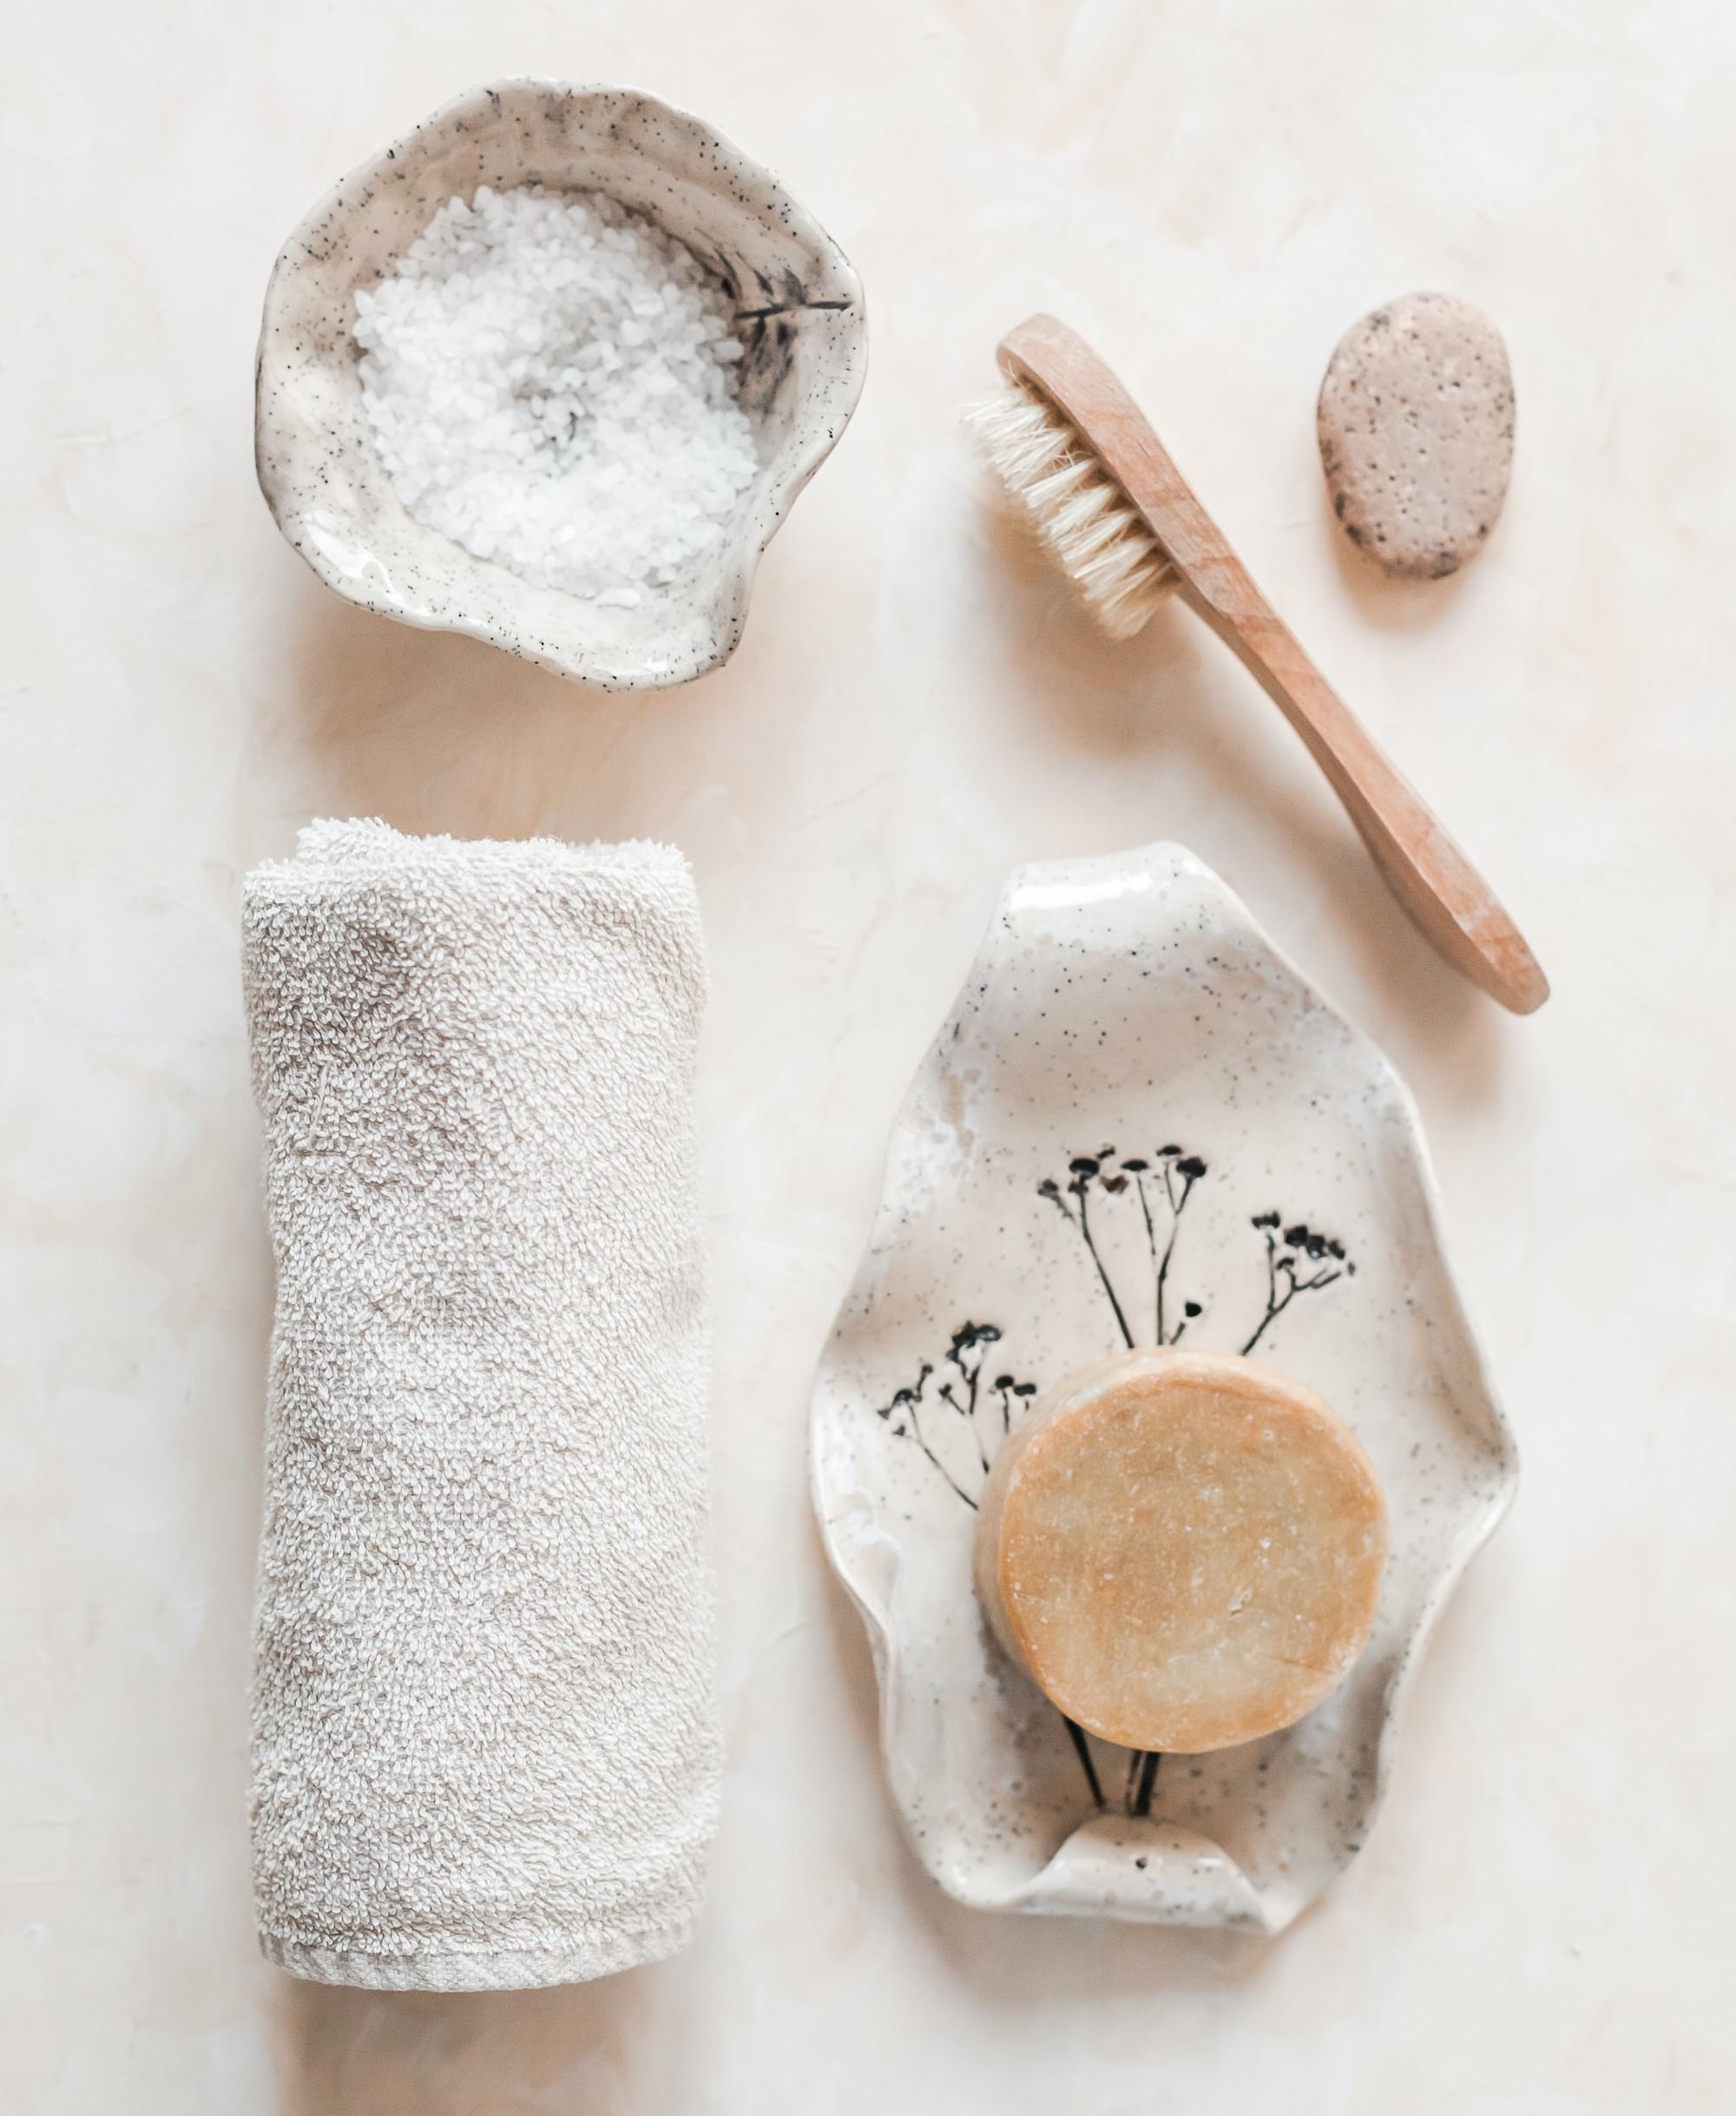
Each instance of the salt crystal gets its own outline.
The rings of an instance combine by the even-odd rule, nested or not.
[[[395,491],[411,515],[478,555],[495,559],[529,581],[622,608],[637,605],[643,588],[668,583],[715,544],[758,470],[751,426],[734,397],[734,365],[741,357],[728,290],[667,233],[599,194],[558,198],[530,187],[496,194],[486,186],[442,207],[385,279],[355,297],[364,404]]]

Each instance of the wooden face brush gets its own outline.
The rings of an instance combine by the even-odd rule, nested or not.
[[[1515,1013],[1531,1013],[1549,996],[1549,982],[1522,934],[1443,827],[1323,678],[1257,588],[1115,377],[1082,339],[1056,319],[1037,315],[1012,331],[998,347],[999,362],[1012,387],[969,415],[992,464],[1011,492],[1029,508],[1039,532],[1112,637],[1128,638],[1145,623],[1166,593],[1175,592],[1226,642],[1286,715],[1337,792],[1402,906],[1445,959]]]

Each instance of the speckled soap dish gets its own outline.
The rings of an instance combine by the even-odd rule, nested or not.
[[[828,1553],[867,1625],[881,1689],[883,1752],[895,1801],[925,1868],[948,1893],[973,1906],[1282,1931],[1359,1850],[1380,1798],[1410,1670],[1452,1586],[1510,1501],[1516,1456],[1443,1253],[1433,1183],[1413,1104],[1382,1057],[1305,983],[1216,877],[1180,848],[1162,844],[1121,857],[1025,868],[1009,879],[984,945],[897,1120],[874,1236],[823,1357],[812,1409],[812,1484]],[[1115,1748],[1074,1731],[992,1640],[970,1584],[974,1509],[990,1462],[1032,1396],[1088,1359],[1134,1344],[1174,1344],[1255,1355],[1319,1392],[1349,1422],[1376,1465],[1391,1508],[1392,1543],[1374,1636],[1344,1686],[1300,1724],[1261,1741],[1206,1756],[1160,1758]]]
[[[662,687],[689,680],[727,660],[739,641],[759,555],[846,424],[863,386],[867,345],[860,283],[839,248],[777,181],[702,121],[635,90],[513,79],[474,90],[448,105],[347,176],[298,227],[280,253],[266,295],[257,374],[256,446],[260,483],[285,536],[326,584],[353,602],[415,626],[465,632],[557,672],[609,689]],[[612,608],[529,582],[416,522],[394,495],[364,411],[352,329],[356,291],[374,283],[447,200],[485,184],[500,190],[533,183],[556,192],[600,191],[660,223],[720,275],[735,299],[743,352],[737,394],[753,430],[760,465],[720,547],[674,586],[648,592],[638,608]]]

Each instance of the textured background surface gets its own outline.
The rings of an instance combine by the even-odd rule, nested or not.
[[[1168,0],[559,4],[85,4],[20,17],[0,102],[10,188],[0,338],[0,2106],[41,2114],[845,2116],[1282,2109],[1287,2116],[1565,2116],[1719,2107],[1736,2056],[1726,1985],[1732,1560],[1731,707],[1719,658],[1736,489],[1727,406],[1736,21],[1719,5]],[[971,955],[1007,865],[1167,834],[1190,844],[1392,1055],[1424,1106],[1465,1281],[1526,1451],[1520,1505],[1463,1589],[1418,1685],[1391,1798],[1364,1859],[1324,1908],[1274,1948],[1171,1933],[986,1920],[943,1902],[904,1851],[878,1774],[866,1653],[820,1561],[804,1495],[803,1420],[812,1366],[869,1219],[886,1121]],[[710,1911],[689,1956],[602,1986],[522,1997],[399,1999],[297,1987],[254,1955],[247,1883],[243,1702],[268,1285],[235,961],[239,874],[324,810],[466,833],[667,834],[694,857],[713,944],[701,1114],[717,1318],[716,1461],[730,1784]],[[681,695],[618,702],[339,606],[277,539],[251,478],[250,370],[260,294],[280,237],[330,180],[469,82],[513,70],[638,82],[700,108],[780,173],[848,249],[867,284],[874,356],[858,419],[768,555],[735,663]],[[1220,649],[1178,611],[1128,648],[1101,645],[1062,591],[983,523],[954,413],[987,380],[997,332],[1041,304],[1099,338],[1271,593],[1488,868],[1541,951],[1558,996],[1535,1022],[1502,1017],[1417,943],[1292,739]],[[1329,525],[1313,444],[1312,396],[1338,332],[1374,301],[1419,285],[1464,292],[1506,329],[1520,400],[1513,495],[1486,555],[1455,581],[1397,590],[1364,579]]]

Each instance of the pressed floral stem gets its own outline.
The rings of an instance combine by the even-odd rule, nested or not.
[[[1142,1214],[1154,1274],[1154,1340],[1158,1347],[1178,1342],[1185,1324],[1180,1324],[1173,1335],[1167,1330],[1166,1304],[1167,1278],[1179,1234],[1179,1222],[1196,1180],[1194,1176],[1185,1177],[1179,1199],[1175,1192],[1173,1165],[1166,1160],[1161,1173],[1169,1218],[1167,1239],[1160,1253],[1155,1231],[1155,1220],[1141,1173],[1134,1175],[1135,1188]]]
[[[986,1475],[990,1466],[981,1435],[975,1423],[976,1390],[975,1377],[970,1377],[969,1402],[961,1403],[953,1393],[950,1383],[942,1383],[938,1393],[957,1415],[968,1423],[979,1459],[979,1463]]]
[[[990,1466],[981,1435],[976,1424],[980,1377],[984,1354],[979,1349],[977,1364],[968,1374],[969,1406],[967,1414],[983,1469],[987,1475]]]
[[[1154,1219],[1141,1173],[1135,1176],[1135,1188],[1141,1206],[1147,1234],[1148,1249],[1153,1266],[1155,1289],[1155,1324],[1156,1343],[1161,1346],[1163,1343],[1163,1272],[1159,1267],[1159,1258]]]
[[[1134,1341],[1112,1283],[1097,1250],[1089,1227],[1085,1192],[1082,1185],[1078,1191],[1080,1228],[1126,1344],[1130,1350],[1134,1347]]]
[[[1084,1731],[1075,1721],[1063,1714],[1063,1721],[1079,1758],[1095,1805],[1101,1810],[1105,1805],[1101,1783]]]
[[[974,1511],[978,1510],[977,1502],[961,1487],[930,1445],[926,1438],[921,1432],[913,1401],[905,1407],[911,1434],[923,1452],[956,1495]]]
[[[1298,1282],[1292,1265],[1287,1257],[1280,1261],[1271,1234],[1266,1236],[1268,1261],[1268,1299],[1266,1312],[1258,1326],[1241,1349],[1241,1357],[1250,1354],[1272,1322],[1284,1312],[1298,1293],[1318,1289],[1337,1281],[1343,1274],[1339,1270],[1331,1269],[1321,1272],[1306,1280]],[[1280,1272],[1286,1280],[1286,1290],[1280,1297],[1277,1289]]]
[[[1167,1275],[1176,1245],[1180,1219],[1194,1186],[1194,1177],[1186,1178],[1179,1200],[1174,1194],[1171,1165],[1166,1162],[1164,1171],[1165,1189],[1171,1212],[1168,1237],[1157,1272],[1155,1303],[1156,1341],[1159,1346],[1173,1341],[1166,1336],[1165,1298]]]

